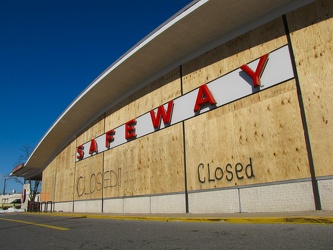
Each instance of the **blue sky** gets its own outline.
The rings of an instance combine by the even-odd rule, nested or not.
[[[144,1],[130,0],[119,1],[111,0],[55,0],[51,1],[41,0],[0,0],[0,77],[1,95],[0,102],[1,112],[0,135],[0,193],[2,193],[4,184],[3,176],[9,174],[19,161],[19,156],[23,153],[21,146],[30,146],[32,150],[54,122],[72,101],[104,70],[138,42],[174,14],[191,2],[191,0],[148,0]],[[13,190],[21,191],[21,186],[13,181],[7,181],[6,192]]]

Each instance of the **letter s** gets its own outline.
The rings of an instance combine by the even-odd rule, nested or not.
[[[82,160],[84,156],[84,150],[83,152],[84,148],[84,147],[85,146],[82,145],[78,146],[77,151],[77,152],[79,155],[78,154],[77,159]]]

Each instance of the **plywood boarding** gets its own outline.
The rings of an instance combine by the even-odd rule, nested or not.
[[[43,172],[42,180],[41,195],[41,201],[54,201],[55,195],[55,185],[56,165],[56,160],[53,160],[47,167]]]
[[[271,22],[236,38],[198,57],[183,65],[183,85],[184,93],[186,93],[229,72],[238,68],[242,65],[250,62],[260,57],[261,56],[287,44],[282,18],[279,18]]]
[[[56,158],[57,160],[57,165],[56,163],[57,171],[57,172],[61,172],[62,171],[70,168],[74,168],[75,166],[76,147],[76,141],[73,141],[63,150],[58,154]]]
[[[333,97],[333,86],[332,82],[333,74],[333,1],[329,0],[317,0],[303,8],[292,13],[287,16],[291,34],[292,44],[296,62],[299,79],[305,108],[306,118],[308,126],[312,152],[316,176],[322,176],[333,175],[333,159],[332,155],[333,149],[333,107],[332,103]]]
[[[184,168],[183,147],[182,124],[178,124],[170,127],[133,141],[105,152],[105,165],[104,170],[105,176],[113,178],[111,181],[104,178],[104,198],[123,196],[145,195],[178,192],[184,192]],[[119,178],[116,182],[117,174]],[[113,171],[112,175],[109,171]]]
[[[89,126],[88,125],[88,129],[81,134],[77,139],[77,145],[81,145],[91,140],[104,133],[104,115],[101,116]],[[93,105],[92,103],[91,105]]]
[[[75,169],[74,168],[70,168],[56,173],[55,190],[55,197],[54,201],[56,202],[71,201],[73,200],[74,184],[74,173]]]
[[[75,173],[74,192],[74,200],[84,200],[97,199],[101,199],[103,190],[102,186],[103,176],[103,153],[96,155],[76,163]]]
[[[69,201],[73,200],[74,184],[75,161],[75,156],[76,142],[74,141],[66,147],[55,159],[56,169],[56,174],[55,197],[55,202],[65,201]]]
[[[244,185],[297,179],[310,177],[309,167],[297,96],[295,81],[291,81],[281,84],[237,101],[189,120],[185,122],[188,189],[195,190]]]
[[[181,95],[180,75],[178,68],[166,74],[124,100],[107,112],[105,122],[106,120],[106,131],[113,129],[143,114],[148,112],[153,109]]]

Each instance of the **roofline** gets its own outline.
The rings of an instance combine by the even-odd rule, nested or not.
[[[198,8],[209,0],[195,0],[187,5],[155,29],[147,35],[137,43],[129,50],[123,55],[119,58],[105,70],[86,87],[61,114],[48,130],[39,142],[32,153],[28,158],[27,163],[28,163],[30,159],[39,146],[42,142],[47,136],[54,127],[59,123],[62,118],[77,102],[79,100],[92,88],[111,71],[118,66],[124,61],[146,44],[159,34],[166,29],[167,26],[171,26],[171,23],[175,23],[175,19],[176,20],[187,15],[188,11],[192,11]],[[200,6],[196,4],[200,2]]]

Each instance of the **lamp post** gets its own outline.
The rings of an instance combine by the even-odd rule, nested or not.
[[[4,182],[3,191],[3,195],[5,195],[6,181],[6,177],[4,177]]]

